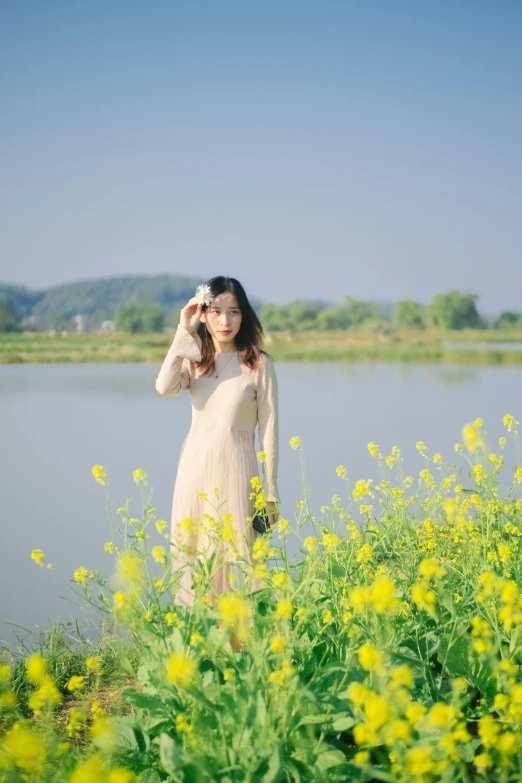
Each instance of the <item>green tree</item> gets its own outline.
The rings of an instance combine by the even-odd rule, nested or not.
[[[515,312],[511,311],[504,311],[494,323],[494,328],[499,329],[517,328],[522,327],[522,313]]]
[[[19,330],[20,326],[20,317],[14,305],[8,302],[0,301],[0,332],[14,332]]]
[[[115,316],[115,325],[117,330],[132,333],[138,333],[157,332],[162,331],[165,318],[163,312],[159,304],[142,304],[132,300],[119,307]]]
[[[447,293],[441,293],[434,295],[426,310],[427,319],[433,326],[450,330],[458,330],[468,328],[483,328],[484,323],[476,308],[476,303],[479,297],[477,295],[454,290]]]
[[[401,328],[420,329],[424,327],[424,309],[422,305],[406,297],[396,303],[393,311],[392,320],[394,326]]]
[[[382,323],[383,317],[383,313],[381,307],[376,303],[372,301],[366,301],[357,299],[347,294],[344,298],[344,302],[340,304],[326,309],[320,313],[317,320],[318,324],[318,328],[325,330],[334,329],[346,329],[372,323]]]

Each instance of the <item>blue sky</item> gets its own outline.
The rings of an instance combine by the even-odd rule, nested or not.
[[[0,280],[37,287],[89,277],[163,272],[237,276],[250,294],[278,303],[300,297],[336,299],[346,293],[365,298],[396,299],[406,294],[425,301],[436,291],[457,287],[478,293],[483,311],[522,307],[522,3],[517,0],[346,0],[307,2],[159,1],[64,2],[19,0],[0,8],[0,92],[3,121],[0,128]]]

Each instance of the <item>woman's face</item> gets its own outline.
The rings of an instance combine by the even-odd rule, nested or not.
[[[235,295],[230,292],[224,292],[215,297],[210,305],[201,315],[201,320],[206,323],[207,328],[213,339],[215,346],[223,347],[227,350],[234,350],[229,346],[234,345],[235,338],[240,328],[242,320],[242,315],[237,302]]]

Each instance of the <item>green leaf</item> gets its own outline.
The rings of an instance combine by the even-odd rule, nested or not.
[[[438,659],[441,664],[446,666],[448,672],[455,676],[465,676],[469,675],[469,649],[470,641],[468,635],[460,635],[449,645],[449,638],[446,636],[441,639],[440,648],[437,654]]]
[[[285,760],[285,769],[289,772],[294,783],[306,783],[314,778],[312,771],[306,763],[298,759],[293,758]]]
[[[164,714],[168,712],[162,701],[158,697],[131,689],[126,689],[122,694],[130,703],[134,708],[146,710],[152,714]]]
[[[331,568],[332,575],[335,577],[341,577],[345,576],[346,572],[346,569],[342,566],[338,564],[334,564]]]
[[[161,783],[161,779],[157,772],[153,769],[149,769],[141,772],[140,777],[140,783]]]
[[[332,724],[332,729],[335,731],[343,732],[353,727],[356,722],[354,718],[350,716],[346,716],[344,717],[339,717],[334,720]]]
[[[475,749],[471,743],[468,743],[464,745],[458,745],[455,750],[457,754],[464,762],[468,763],[472,763],[475,753]]]
[[[303,725],[311,725],[309,724],[318,725],[323,724],[327,722],[331,719],[331,715],[327,713],[323,713],[319,714],[310,714],[305,716],[299,721],[298,726]]]
[[[321,771],[346,763],[347,759],[344,753],[337,749],[327,749],[319,755],[316,761],[316,766]]]
[[[168,735],[163,732],[160,736],[160,760],[164,769],[169,775],[176,776],[177,773],[183,765],[183,752],[181,748],[177,746],[174,740]]]
[[[276,748],[270,757],[268,769],[261,779],[261,783],[275,783],[283,778],[284,772],[280,747],[276,745]]]
[[[266,723],[266,706],[261,691],[257,691],[257,719],[259,723],[264,727]]]

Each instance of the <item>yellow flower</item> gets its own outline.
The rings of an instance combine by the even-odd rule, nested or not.
[[[85,662],[87,669],[96,673],[101,671],[101,660],[99,656],[92,656],[87,658]]]
[[[514,476],[516,484],[522,482],[522,467],[517,467],[519,468],[516,468]]]
[[[332,550],[336,548],[341,541],[340,537],[334,533],[323,533],[322,544],[325,546],[327,550]]]
[[[371,603],[371,592],[369,588],[364,586],[359,585],[352,589],[349,594],[349,600],[356,612],[364,613]]]
[[[198,498],[202,500],[208,499],[207,498],[207,493],[203,490],[198,493]]]
[[[140,562],[138,556],[130,552],[124,552],[119,557],[117,561],[117,566],[116,579],[119,586],[128,586],[136,583],[140,581],[142,575]]]
[[[322,617],[323,624],[325,624],[329,622],[332,618],[332,612],[329,610],[325,610],[323,614],[323,619]]]
[[[198,632],[195,632],[191,634],[190,642],[190,646],[196,646],[196,645],[201,643],[204,641],[204,637]]]
[[[107,783],[133,783],[136,779],[135,774],[132,770],[122,767],[118,766],[113,768],[109,771],[107,779]]]
[[[361,646],[358,651],[358,656],[361,667],[366,671],[371,671],[376,668],[380,668],[382,665],[382,655],[371,642],[367,642]]]
[[[106,780],[106,775],[103,760],[97,757],[92,757],[77,767],[69,778],[69,783],[96,783]]]
[[[270,644],[270,649],[273,654],[279,654],[284,648],[286,644],[286,641],[284,637],[280,635],[272,637]]]
[[[282,599],[277,602],[276,607],[276,616],[278,619],[289,620],[292,614],[293,610],[293,605],[288,599]]]
[[[159,534],[162,534],[163,532],[167,527],[167,522],[161,519],[156,521],[155,525],[156,529]]]
[[[92,469],[92,474],[97,482],[101,484],[101,485],[105,485],[107,477],[102,466],[100,465],[94,465]]]
[[[110,552],[108,553],[113,553],[114,549],[114,545],[113,542],[106,542],[104,546],[105,551]]]
[[[436,559],[432,558],[423,559],[419,565],[419,572],[421,576],[428,580],[432,577],[441,578],[446,572],[444,568],[440,565]]]
[[[237,627],[242,624],[247,623],[250,617],[250,610],[246,600],[238,593],[230,592],[222,595],[218,600],[217,607],[225,629],[232,629]]]
[[[234,669],[230,668],[226,668],[223,673],[223,677],[225,682],[232,681],[236,678],[236,673]]]
[[[492,766],[493,762],[491,756],[487,753],[480,753],[473,759],[473,763],[476,767],[478,772],[481,774],[485,772],[487,768]]]
[[[311,553],[315,552],[317,548],[318,542],[317,538],[314,536],[309,536],[307,537],[306,537],[303,543],[304,547],[310,551]]]
[[[378,454],[379,450],[379,446],[373,442],[369,442],[367,445],[368,450],[371,456],[374,457]]]
[[[429,711],[428,716],[432,725],[438,727],[450,728],[456,720],[457,715],[456,710],[453,706],[442,702],[438,702],[433,704]]]
[[[501,730],[499,724],[492,715],[488,714],[480,718],[478,722],[478,732],[484,746],[486,748],[490,747],[496,744],[498,736]]]
[[[418,780],[420,776],[432,772],[435,768],[435,763],[431,758],[431,748],[427,747],[416,747],[411,749],[406,753],[405,766],[408,772],[416,776],[415,780]]]
[[[89,572],[84,567],[80,567],[74,571],[73,576],[75,581],[80,584],[84,585],[89,574]]]
[[[266,452],[262,451],[259,451],[257,455],[258,459],[261,464],[265,463],[267,458]]]
[[[31,654],[26,661],[26,680],[35,684],[40,684],[43,680],[46,674],[46,670],[47,668],[45,659],[39,654]]]
[[[146,485],[147,483],[147,475],[145,471],[141,469],[136,469],[133,473],[133,478],[136,485],[142,484]]]
[[[374,611],[379,615],[389,611],[395,611],[399,609],[400,603],[399,599],[396,595],[396,589],[392,580],[384,574],[376,578],[370,589],[370,598]]]
[[[83,689],[85,677],[77,675],[73,675],[69,680],[66,687],[70,691],[72,692]]]
[[[421,441],[420,441],[416,443],[416,449],[423,455],[426,453],[427,449],[426,445]]]
[[[278,532],[280,533],[287,534],[288,532],[289,525],[288,520],[284,519],[280,519],[277,524],[278,524]]]
[[[289,442],[292,449],[298,449],[300,446],[300,438],[296,436],[295,436],[291,438]]]
[[[344,466],[340,465],[336,468],[336,473],[339,477],[344,478],[346,477],[348,472],[346,468]]]
[[[506,414],[503,418],[503,422],[509,432],[511,432],[515,426],[519,423],[511,414]]]
[[[170,682],[174,683],[183,689],[188,689],[192,684],[197,667],[195,660],[186,653],[174,652],[169,658],[167,664],[167,678]]]
[[[356,556],[356,562],[367,562],[371,559],[372,555],[372,546],[369,544],[364,544],[360,549]]]
[[[45,705],[55,706],[61,703],[62,699],[61,694],[50,677],[46,675],[39,682],[40,687],[29,695],[28,700],[28,704],[31,710],[38,716]]]
[[[6,758],[12,757],[19,768],[28,773],[37,776],[40,780],[44,762],[46,758],[46,750],[42,741],[36,733],[17,724],[3,736],[3,743],[9,754]],[[0,756],[0,764],[2,759],[3,753]]]
[[[163,546],[159,545],[153,547],[151,551],[151,555],[156,562],[163,564],[166,562],[165,550]]]
[[[440,453],[436,453],[433,457],[433,462],[436,464],[441,464],[442,462],[442,456]]]
[[[38,565],[43,566],[43,562],[42,562],[45,557],[44,553],[39,549],[36,549],[31,552],[31,557]]]
[[[195,531],[195,527],[192,519],[187,517],[182,520],[179,524],[179,528],[181,532],[187,536],[192,535]]]
[[[279,587],[284,590],[289,589],[292,585],[291,578],[287,572],[276,572],[272,577],[273,584],[277,587]]]
[[[250,480],[251,487],[255,492],[259,492],[262,488],[262,483],[259,476],[252,476]]]
[[[270,545],[268,541],[264,538],[259,537],[255,539],[252,549],[252,556],[254,560],[258,560],[264,558],[268,551]]]

